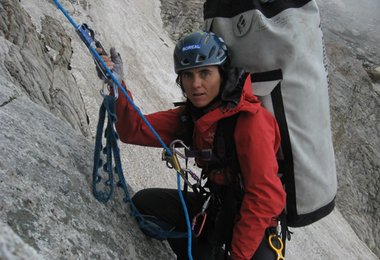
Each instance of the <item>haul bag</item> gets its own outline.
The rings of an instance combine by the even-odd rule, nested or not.
[[[273,113],[279,123],[281,135],[281,148],[278,155],[280,169],[279,173],[282,177],[287,195],[286,213],[288,226],[296,227],[308,225],[322,218],[332,211],[337,190],[337,182],[330,121],[328,89],[328,77],[322,31],[321,32],[319,11],[315,1],[287,1],[279,0],[265,4],[258,0],[207,0],[204,5],[204,29],[215,33],[223,38],[229,48],[232,61],[232,65],[243,68],[252,73],[252,85],[254,94],[258,96],[266,109]]]

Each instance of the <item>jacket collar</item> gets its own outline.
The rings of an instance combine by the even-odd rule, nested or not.
[[[241,89],[240,99],[235,106],[230,107],[230,106],[223,105],[223,100],[221,105],[213,109],[205,114],[195,121],[195,127],[197,127],[199,131],[203,132],[208,130],[215,123],[223,118],[228,117],[240,112],[244,112],[254,114],[260,109],[261,104],[257,97],[253,95],[252,88],[251,78],[248,73],[244,79]]]

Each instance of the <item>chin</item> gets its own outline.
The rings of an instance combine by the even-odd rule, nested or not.
[[[190,100],[193,106],[197,108],[204,108],[208,106],[211,102],[207,102],[206,100]]]
[[[207,106],[207,104],[199,103],[193,103],[194,107],[199,108],[203,108]]]

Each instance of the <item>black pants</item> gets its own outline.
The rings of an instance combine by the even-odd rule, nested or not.
[[[187,228],[185,216],[182,205],[179,198],[178,191],[173,189],[168,189],[152,188],[138,191],[132,199],[140,213],[146,215],[154,216],[163,221],[174,226],[175,226],[175,231],[186,232]],[[225,256],[224,251],[220,248],[216,248],[209,243],[206,239],[202,239],[202,236],[196,239],[193,235],[192,248],[192,254],[194,259],[204,260],[215,259],[222,260]],[[252,259],[253,260],[269,260],[276,259],[276,255],[269,245],[267,235],[265,235],[258,249]],[[181,239],[168,239],[169,245],[177,256],[177,259],[188,259],[188,246],[187,238]],[[185,197],[186,201],[186,205],[189,213],[190,221],[196,214],[200,212],[203,204],[195,194],[191,192],[187,192]]]

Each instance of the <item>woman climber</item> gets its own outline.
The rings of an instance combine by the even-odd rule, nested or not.
[[[195,259],[222,259],[226,257],[234,260],[241,259],[277,259],[279,253],[274,250],[271,238],[274,233],[281,233],[279,217],[285,208],[285,193],[277,173],[278,169],[276,154],[280,144],[280,137],[277,123],[270,113],[263,108],[257,98],[252,94],[250,75],[241,69],[231,66],[226,44],[220,37],[210,32],[194,32],[182,38],[177,44],[174,51],[174,65],[178,83],[187,101],[176,108],[147,115],[147,119],[165,143],[169,144],[176,139],[180,139],[189,146],[197,165],[202,171],[201,175],[206,184],[202,191],[208,192],[187,191],[185,198],[190,217],[199,230],[193,238],[192,253]],[[175,232],[186,232],[186,223],[177,189],[150,188],[138,191],[132,199],[141,214],[154,217],[172,227]],[[122,142],[139,145],[156,147],[161,145],[124,96],[120,95],[117,100],[116,109],[117,120],[116,128]],[[109,56],[102,54],[102,58],[119,79],[123,81],[123,71],[121,58],[113,47]],[[187,259],[187,237],[178,239],[167,239],[178,259]],[[204,216],[205,223],[196,223],[199,216]]]

